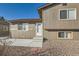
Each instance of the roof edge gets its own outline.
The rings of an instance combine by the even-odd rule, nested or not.
[[[42,10],[49,8],[53,6],[53,7],[62,3],[49,3],[43,6],[38,8],[38,13],[39,11],[40,18],[42,18]]]
[[[9,22],[13,24],[22,23],[35,23],[42,22],[42,20],[40,19],[17,19],[15,20],[10,20]]]

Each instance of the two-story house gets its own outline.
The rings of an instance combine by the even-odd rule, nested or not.
[[[68,53],[69,53],[69,52],[73,54],[78,53],[78,49],[77,49],[79,46],[79,4],[77,3],[50,3],[52,4],[47,4],[43,6],[38,9],[39,11],[40,17],[43,21],[43,32],[44,38],[48,39],[52,47],[53,46],[57,48],[58,46],[58,49],[62,49]]]

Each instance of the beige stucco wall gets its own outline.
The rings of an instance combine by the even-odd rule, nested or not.
[[[29,25],[29,30],[27,31],[18,30],[18,28],[17,24],[12,25],[14,24],[10,24],[10,32],[11,38],[12,38],[25,39],[30,39],[34,37],[35,37],[36,32],[35,31],[36,29],[35,24],[29,24],[28,27]]]
[[[71,4],[67,4],[67,6],[62,6],[62,4],[58,5],[54,7],[49,8],[42,11],[43,21],[45,25],[44,26],[44,28],[49,29],[78,29],[79,27],[79,16],[78,18],[79,14],[79,10],[78,12],[79,8],[79,4],[78,3],[75,3]],[[69,8],[76,8],[76,13],[77,17],[76,15],[76,20],[60,20],[59,17],[59,10],[62,9],[68,9]],[[46,23],[47,24],[45,24],[45,23]]]

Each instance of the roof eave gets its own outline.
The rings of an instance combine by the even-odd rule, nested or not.
[[[42,10],[46,9],[52,6],[62,4],[60,3],[49,3],[46,5],[38,8],[38,13],[39,11],[40,18],[42,18]]]

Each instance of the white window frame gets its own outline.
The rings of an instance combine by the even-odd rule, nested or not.
[[[29,31],[29,25],[30,24],[26,23],[22,23],[22,27],[24,27],[24,24],[25,24],[25,30],[22,28],[23,29],[18,31]],[[26,28],[26,26],[27,26],[27,27]]]
[[[76,20],[77,18],[77,9],[75,8],[66,8],[62,9],[59,9],[59,13],[58,15],[59,17],[58,16],[59,20]],[[67,19],[60,19],[60,11],[62,10],[71,10],[74,9],[75,11],[75,18],[73,19],[69,19],[67,15]],[[68,15],[68,11],[67,12]]]
[[[57,34],[57,39],[73,39],[73,33],[72,31],[70,36],[72,37],[68,38],[64,37],[64,38],[59,37],[59,32],[65,32],[63,33],[69,32],[71,31],[59,31]],[[66,37],[66,34],[65,35]]]

